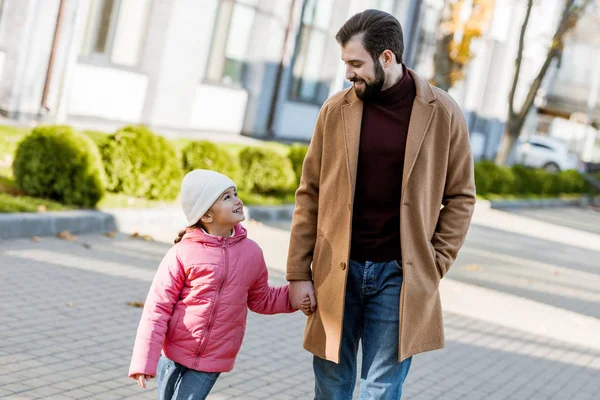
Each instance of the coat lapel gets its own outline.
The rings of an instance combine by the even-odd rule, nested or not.
[[[402,198],[404,195],[406,186],[411,174],[425,136],[427,132],[433,117],[435,108],[432,102],[436,99],[430,86],[426,81],[411,70],[407,69],[415,81],[416,89],[416,97],[414,101],[410,119],[405,155],[404,167],[402,181]]]
[[[348,176],[351,191],[350,195],[353,199],[356,183],[356,173],[358,161],[360,139],[360,135],[363,107],[363,102],[357,98],[353,91],[354,90],[350,90],[347,96],[351,102],[342,106],[343,126],[345,142],[346,157]]]

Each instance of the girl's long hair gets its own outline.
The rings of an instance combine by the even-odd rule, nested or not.
[[[200,228],[204,229],[204,228],[201,221],[199,220],[198,222],[188,228],[179,231],[178,235],[174,240],[174,244],[176,244],[180,242],[187,231],[187,229],[192,228]]]

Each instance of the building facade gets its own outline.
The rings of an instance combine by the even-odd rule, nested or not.
[[[416,0],[59,0],[0,0],[0,114],[18,121],[66,122],[110,129],[128,123],[145,124],[161,132],[190,135],[203,132],[246,135],[256,137],[289,140],[309,140],[320,107],[328,96],[344,87],[344,71],[338,46],[334,38],[335,32],[353,14],[368,8],[378,8],[393,13],[403,24],[406,37],[406,61],[409,65],[417,57],[421,2]]]

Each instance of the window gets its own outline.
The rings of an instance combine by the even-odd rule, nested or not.
[[[553,148],[543,144],[531,141],[528,143],[533,147],[544,149],[546,150],[555,151]]]
[[[232,85],[241,85],[247,66],[247,50],[249,46],[252,28],[256,17],[258,0],[221,0],[215,25],[207,69],[206,77],[209,82],[222,83]]]
[[[290,94],[291,98],[310,102],[321,103],[327,98],[330,82],[322,74],[325,63],[326,52],[328,41],[333,40],[333,36],[329,31],[333,0],[306,0],[302,13],[302,21],[296,47],[293,64]]]
[[[80,56],[85,61],[114,64],[129,67],[136,67],[140,61],[152,0],[95,0],[86,2],[84,14],[86,26]]]

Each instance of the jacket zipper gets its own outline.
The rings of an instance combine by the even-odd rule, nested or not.
[[[220,283],[215,302],[207,328],[205,338],[198,347],[196,352],[194,365],[194,369],[198,367],[199,359],[200,355],[204,352],[209,340],[211,330],[213,326],[220,303],[222,289],[227,279],[228,271],[228,260],[227,241],[227,237],[221,246],[223,252],[224,260],[224,269],[223,278]]]

